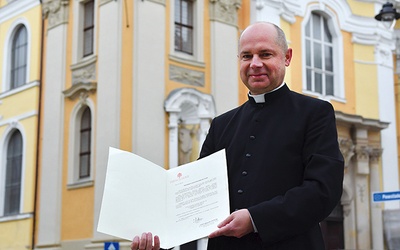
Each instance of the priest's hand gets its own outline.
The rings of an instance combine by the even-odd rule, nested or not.
[[[135,236],[131,244],[131,250],[159,250],[160,248],[160,240],[158,236],[154,236],[154,247],[153,244],[153,238],[152,233],[143,233],[141,237],[139,239],[139,236]]]
[[[231,214],[223,221],[217,225],[219,229],[215,231],[208,236],[210,238],[221,236],[231,236],[235,237],[240,238],[254,231],[254,230],[249,211],[246,209],[241,209],[236,211]]]

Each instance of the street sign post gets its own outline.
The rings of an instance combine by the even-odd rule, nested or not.
[[[377,192],[373,193],[373,202],[383,202],[387,201],[400,200],[400,191],[394,191],[390,192]]]

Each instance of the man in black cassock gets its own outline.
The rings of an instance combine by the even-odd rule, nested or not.
[[[219,224],[219,229],[209,235],[208,250],[259,250],[320,250],[325,249],[319,222],[325,219],[339,202],[342,192],[344,162],[338,146],[336,125],[333,107],[328,102],[299,94],[290,90],[284,81],[285,72],[291,61],[292,51],[288,46],[283,31],[274,24],[261,22],[249,26],[242,33],[239,42],[240,77],[249,91],[248,100],[244,104],[213,119],[199,157],[204,157],[225,148],[227,159],[231,215]],[[135,237],[131,246],[132,250],[141,249],[154,250],[159,249],[159,237],[154,237],[154,247],[151,233],[144,233],[141,238]]]

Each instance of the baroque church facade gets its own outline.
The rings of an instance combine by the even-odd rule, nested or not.
[[[85,249],[104,249],[104,242],[119,242],[120,249],[129,249],[130,242],[97,232],[97,224],[101,206],[109,146],[133,152],[167,169],[196,160],[212,118],[247,101],[247,90],[240,81],[237,56],[237,42],[241,31],[248,25],[257,21],[268,21],[279,25],[285,32],[294,56],[284,81],[294,91],[329,101],[335,108],[340,148],[345,159],[344,191],[340,203],[328,218],[321,223],[328,249],[391,249],[400,237],[400,228],[396,227],[400,205],[398,201],[373,202],[373,193],[399,190],[398,138],[399,126],[398,74],[395,47],[398,26],[391,30],[385,29],[373,17],[381,7],[381,1],[365,0],[245,0],[59,0],[25,1],[31,3],[29,8],[19,1],[1,0],[0,5],[0,20],[1,47],[0,123],[0,249],[22,249],[20,244],[32,249],[60,250]],[[21,58],[22,69],[9,63],[16,56],[18,44],[26,44],[27,63]],[[203,239],[174,248],[184,250],[204,250],[208,240]],[[21,169],[16,182],[9,178],[11,163]],[[18,32],[21,27],[26,28],[28,36],[20,42]],[[7,187],[14,183],[20,193],[11,193]],[[20,83],[16,80],[24,72],[29,72]],[[15,241],[15,234],[25,238]]]

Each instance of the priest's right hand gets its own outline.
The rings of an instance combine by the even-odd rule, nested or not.
[[[141,237],[139,239],[139,236],[135,236],[131,244],[131,250],[159,250],[160,248],[160,240],[158,236],[156,234],[154,237],[154,246],[153,243],[153,238],[152,233],[148,232],[150,233],[143,233]]]

